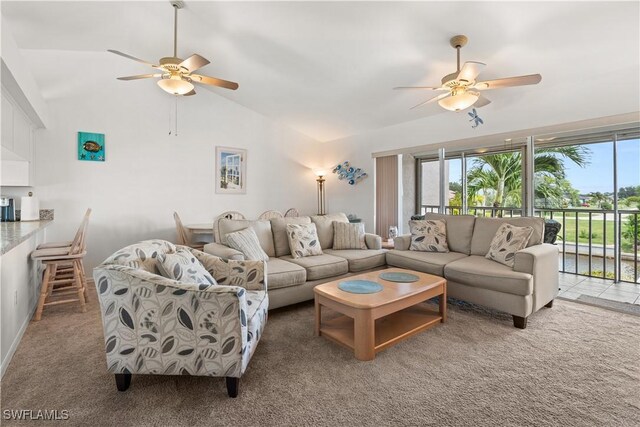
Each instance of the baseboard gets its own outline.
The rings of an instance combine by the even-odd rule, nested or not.
[[[3,360],[0,366],[0,379],[3,377],[22,338],[34,314],[38,304],[38,299],[35,299],[33,304],[29,311],[29,313],[26,317],[10,347],[9,351]]]

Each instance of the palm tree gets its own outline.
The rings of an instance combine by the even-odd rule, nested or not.
[[[480,191],[493,190],[495,194],[493,205],[496,208],[504,207],[506,201],[513,203],[520,203],[522,191],[522,156],[520,152],[509,152],[482,156],[474,159],[473,165],[468,174],[468,195],[473,198]],[[545,183],[544,176],[557,180],[565,179],[565,161],[570,161],[581,167],[585,166],[589,163],[590,151],[587,147],[578,145],[572,146],[537,149],[534,158],[536,180]],[[545,194],[549,194],[549,190],[541,186],[540,191],[537,195],[544,197]]]

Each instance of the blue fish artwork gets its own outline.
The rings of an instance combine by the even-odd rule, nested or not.
[[[483,120],[479,117],[477,113],[475,108],[473,108],[471,112],[468,112],[468,115],[472,118],[468,121],[473,121],[472,128],[477,128],[479,125],[484,124]]]
[[[360,168],[355,168],[350,165],[349,160],[335,166],[332,172],[338,175],[338,180],[345,180],[350,185],[355,185],[362,180],[366,178],[368,174]]]
[[[78,160],[104,162],[105,160],[105,135],[100,133],[78,132]]]

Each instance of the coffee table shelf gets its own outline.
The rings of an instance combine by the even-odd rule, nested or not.
[[[442,321],[442,316],[436,311],[430,309],[424,305],[416,305],[375,320],[375,353],[381,351],[413,335],[436,325]],[[355,350],[354,329],[354,318],[342,315],[331,319],[323,320],[320,329],[320,334],[352,350]]]
[[[395,282],[381,279],[379,270],[351,276],[351,280],[368,280],[381,284],[382,288],[379,292],[368,294],[357,294],[344,291],[339,288],[341,280],[334,281],[319,285],[314,288],[315,304],[315,335],[323,336],[354,351],[356,359],[366,361],[375,359],[375,354],[409,337],[446,321],[446,282],[444,278],[416,271],[391,268],[385,272],[409,273],[419,277],[415,282]],[[423,302],[439,296],[439,309],[437,313]],[[330,316],[322,316],[323,308],[329,310]]]

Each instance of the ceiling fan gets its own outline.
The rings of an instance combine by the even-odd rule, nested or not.
[[[210,63],[207,59],[195,53],[185,60],[177,57],[177,18],[178,10],[184,7],[184,1],[171,1],[171,4],[174,8],[174,44],[173,56],[161,58],[156,64],[151,63],[121,52],[116,50],[107,50],[110,52],[152,67],[161,71],[153,74],[138,75],[123,77],[118,77],[119,80],[134,80],[150,78],[160,78],[157,83],[164,90],[173,95],[191,96],[196,94],[193,83],[198,83],[208,85],[216,86],[228,89],[235,90],[240,86],[237,83],[203,75],[192,73]]]
[[[468,43],[468,38],[463,35],[456,35],[450,39],[450,45],[457,50],[457,71],[442,77],[442,87],[397,87],[393,89],[420,89],[446,92],[412,107],[412,109],[437,101],[440,106],[448,110],[457,112],[473,106],[478,109],[492,102],[479,91],[509,87],[538,84],[541,80],[541,74],[536,74],[498,79],[486,81],[475,81],[486,64],[473,61],[467,61],[460,68],[460,50]]]

